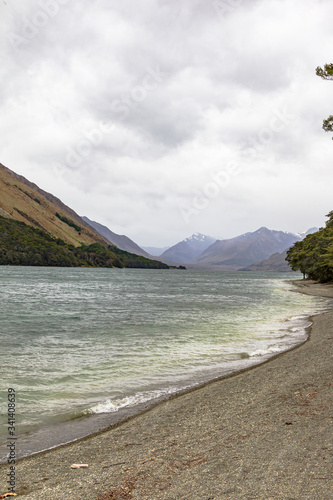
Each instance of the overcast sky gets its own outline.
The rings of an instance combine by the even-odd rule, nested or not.
[[[298,232],[325,224],[325,216],[332,208],[332,168],[333,144],[330,135],[321,129],[323,120],[333,113],[333,83],[315,76],[315,67],[333,62],[333,0],[116,0],[0,0],[1,54],[0,121],[0,162],[57,196],[77,212],[108,226],[114,232],[127,235],[141,245],[169,246],[198,231],[220,239],[232,237],[265,226],[271,229]]]

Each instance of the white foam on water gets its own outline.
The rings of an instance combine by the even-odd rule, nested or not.
[[[250,353],[250,357],[265,356],[272,354],[276,354],[282,351],[281,347],[276,345],[277,346],[271,346],[265,349],[259,349],[255,351]]]
[[[85,410],[83,413],[87,415],[90,414],[96,414],[117,412],[122,408],[135,406],[156,399],[166,396],[174,394],[180,390],[180,387],[170,387],[170,388],[152,391],[140,392],[134,395],[125,397],[120,399],[113,400],[109,399]],[[181,389],[186,389],[188,387],[186,386]]]

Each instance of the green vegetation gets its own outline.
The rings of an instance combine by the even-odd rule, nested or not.
[[[326,64],[324,65],[324,69],[318,66],[316,69],[316,74],[322,78],[326,80],[333,80],[333,65],[332,63],[330,64]]]
[[[68,218],[62,215],[57,212],[55,215],[63,222],[67,224],[68,226],[72,227],[78,232],[79,232],[83,229],[75,223],[75,222]]]
[[[296,242],[287,252],[286,260],[289,262],[293,271],[299,270],[309,278],[324,283],[329,282],[333,282],[333,210],[326,216],[330,219],[326,223],[326,227],[321,229],[317,232],[307,236],[304,240]]]
[[[121,268],[125,267],[138,268],[168,269],[168,265],[123,251],[111,245],[107,248],[98,243],[87,245],[83,244],[79,247],[68,244],[59,238],[55,239],[44,231],[40,229],[36,229],[22,222],[0,216],[0,265],[43,266],[66,267],[78,267],[82,266],[91,267],[116,267]]]
[[[333,80],[333,65],[332,63],[330,64],[325,64],[323,69],[319,65],[316,69],[316,75],[326,80]],[[323,120],[323,124],[322,128],[327,132],[332,132],[333,130],[333,115],[330,115],[327,119]]]

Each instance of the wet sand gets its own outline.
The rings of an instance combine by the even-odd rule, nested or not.
[[[309,340],[297,348],[281,354],[262,364],[169,400],[115,428],[68,445],[20,460],[16,464],[16,493],[24,499],[60,500],[109,499],[189,499],[211,500],[226,499],[278,499],[327,500],[333,498],[333,360],[333,310],[314,317]],[[298,281],[300,292],[333,298],[333,285],[317,285],[311,282]],[[7,491],[6,476],[10,467],[5,463],[0,469],[0,494]],[[89,464],[87,469],[70,469],[73,463]]]

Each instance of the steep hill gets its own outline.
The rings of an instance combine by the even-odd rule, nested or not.
[[[0,265],[86,266],[101,267],[126,267],[167,269],[168,265],[131,252],[124,251],[113,244],[101,235],[75,212],[52,194],[48,193],[26,179],[0,164]]]
[[[24,222],[29,225],[35,228],[42,229],[47,233],[56,238],[60,238],[66,242],[78,246],[83,243],[88,244],[97,242],[105,245],[109,243],[88,224],[74,211],[53,195],[41,189],[35,184],[0,164],[0,215]]]
[[[42,229],[37,229],[23,222],[7,218],[0,216],[0,265],[39,266],[66,267],[114,267],[167,269],[168,266],[157,261],[153,261],[144,257],[135,255],[110,245],[108,247],[104,246],[99,243],[95,243],[88,245],[82,244],[76,247],[65,242],[59,238],[56,239],[49,235]]]
[[[278,252],[280,253],[287,249],[296,241],[301,240],[301,237],[292,233],[288,233],[281,231],[274,231],[263,227],[252,233],[246,233],[235,238],[224,240],[218,240],[206,250],[197,258],[190,263],[200,267],[216,269],[237,270],[268,258],[274,253]]]
[[[194,233],[192,236],[187,238],[166,250],[166,251],[162,253],[161,258],[176,262],[182,263],[186,263],[191,261],[197,257],[213,243],[217,240],[209,236],[204,235],[200,233]]]

